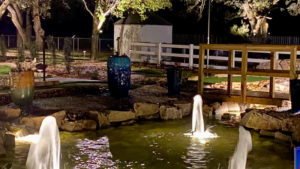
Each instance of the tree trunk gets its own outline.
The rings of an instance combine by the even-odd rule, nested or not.
[[[7,8],[11,15],[11,17],[12,21],[16,28],[18,32],[18,34],[21,38],[24,45],[26,46],[27,42],[27,38],[26,37],[25,32],[21,24],[20,22],[19,24],[19,20],[16,12],[11,6],[8,6]]]
[[[98,24],[97,19],[95,16],[93,23],[92,37],[91,44],[91,60],[93,60],[94,61],[98,52],[99,38],[99,34],[97,28]]]
[[[26,11],[26,32],[27,42],[29,43],[31,42],[32,32],[31,16],[31,10],[29,7]]]
[[[35,0],[34,3],[32,10],[32,11],[34,26],[33,26],[35,34],[36,40],[36,44],[38,49],[42,49],[43,43],[44,30],[42,29],[41,24],[39,9],[39,5],[38,0]]]
[[[10,0],[5,0],[0,6],[0,19],[1,19],[5,12],[9,4],[10,4]]]

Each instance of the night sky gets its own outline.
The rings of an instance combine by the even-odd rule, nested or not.
[[[57,6],[51,10],[51,18],[45,19],[42,23],[47,35],[60,36],[71,36],[76,35],[76,37],[90,37],[92,28],[92,18],[85,10],[82,4],[75,0],[69,2],[70,10],[55,2]],[[179,1],[173,2],[173,8],[161,11],[156,13],[168,21],[173,24],[173,34],[201,34],[205,35],[207,32],[207,10],[204,11],[203,18],[199,21],[196,15],[194,14],[187,13],[184,4]],[[279,9],[274,11],[270,15],[273,19],[268,21],[270,26],[269,31],[271,35],[300,36],[300,16],[296,16],[296,17],[288,15],[286,11],[281,13]],[[224,19],[225,8],[221,5],[213,4],[211,15],[211,34],[218,36],[225,36],[229,34],[230,27],[235,23],[239,23],[240,19],[228,21]],[[0,34],[15,34],[16,31],[9,18],[5,16],[0,21]],[[113,32],[113,23],[118,19],[111,16],[105,24],[103,37],[112,38]]]

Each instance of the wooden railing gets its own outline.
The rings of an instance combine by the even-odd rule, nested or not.
[[[136,42],[131,44],[131,49],[129,52],[131,56],[135,55],[139,55],[139,57],[131,57],[131,62],[146,62],[140,56],[144,55],[151,56],[147,62],[150,63],[159,65],[163,64],[168,65],[175,65],[184,67],[188,67],[190,69],[198,68],[199,64],[194,61],[199,59],[199,55],[196,53],[199,53],[199,46],[191,44],[187,45],[168,44],[158,43],[142,43]],[[209,55],[208,58],[205,54],[205,59],[207,59],[219,62],[229,61],[227,56],[221,56]],[[247,62],[257,64],[268,61],[270,60],[265,59],[249,58]],[[227,69],[227,66],[217,65],[213,65],[211,61],[208,67],[212,67],[216,69]],[[242,62],[242,58],[237,56],[236,58],[234,54],[232,57],[234,66],[236,62]],[[189,60],[186,62],[172,61],[172,58],[183,58]],[[180,53],[174,53],[172,49],[180,49],[184,52]],[[278,52],[275,59],[278,59]],[[262,53],[269,53],[267,52],[259,52]]]
[[[228,74],[228,82],[227,93],[229,97],[232,93],[232,75],[241,75],[241,92],[240,99],[236,99],[243,103],[247,103],[247,81],[246,77],[249,75],[254,76],[266,76],[270,77],[269,98],[273,99],[275,96],[275,81],[274,77],[286,77],[292,79],[297,79],[299,71],[296,70],[296,63],[298,46],[294,45],[255,45],[233,44],[200,44],[199,53],[199,69],[198,92],[203,95],[204,83],[204,78],[206,73],[219,74]],[[228,67],[226,70],[222,70],[211,68],[205,68],[204,61],[205,63],[205,50],[224,50],[229,52],[228,61]],[[266,70],[249,69],[248,66],[249,61],[248,58],[248,52],[265,52],[270,53],[270,69]],[[276,55],[280,52],[290,54],[290,70],[276,70]],[[236,51],[242,51],[242,61],[241,68],[234,68],[234,56]]]

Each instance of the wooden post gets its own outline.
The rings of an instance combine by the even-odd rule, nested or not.
[[[203,95],[204,81],[204,64],[205,52],[205,48],[201,47],[201,45],[199,45],[199,69],[198,84],[198,93],[202,95]]]
[[[191,44],[189,46],[189,69],[193,69],[193,60],[194,50],[194,46],[195,45]]]
[[[162,48],[161,50],[162,46],[161,48],[162,44],[163,43],[158,43],[157,46],[157,51],[158,63],[158,67],[161,63],[161,56]]]
[[[290,66],[290,78],[291,80],[299,78],[298,77],[296,71],[296,67],[297,51],[297,46],[293,46],[291,50]]]
[[[235,54],[234,50],[230,50],[232,51],[229,51],[228,62],[228,70],[231,70],[234,66],[234,54]],[[232,75],[230,74],[228,74],[228,83],[227,90],[227,94],[230,96],[232,92]]]
[[[247,65],[248,55],[247,47],[246,45],[242,51],[242,59],[241,76],[241,99],[242,103],[246,103],[247,93],[247,71],[248,63]]]
[[[276,97],[275,96],[275,77],[270,77],[270,81],[269,96],[272,98]],[[276,68],[276,59],[275,55],[276,56],[274,52],[272,51],[270,54],[270,70],[275,70]]]

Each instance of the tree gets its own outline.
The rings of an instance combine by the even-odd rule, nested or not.
[[[98,44],[99,38],[99,33],[103,32],[102,31],[102,28],[108,16],[113,15],[119,17],[123,17],[128,13],[136,13],[140,15],[142,19],[145,19],[147,13],[154,12],[164,8],[171,7],[171,4],[169,0],[142,0],[144,1],[138,0],[96,0],[94,4],[90,3],[92,1],[82,0],[83,4],[84,4],[85,8],[93,18],[92,42],[91,47],[91,59],[94,60],[97,53]],[[89,6],[87,2],[93,6],[94,6],[94,11],[90,10]]]
[[[269,27],[268,20],[272,19],[269,14],[275,9],[287,10],[291,15],[296,15],[300,14],[300,2],[297,0],[229,0],[213,0],[217,3],[222,3],[227,6],[234,10],[234,13],[226,19],[230,19],[241,18],[241,26],[235,25],[230,29],[237,34],[240,34],[242,30],[245,33],[251,32],[249,33],[254,36],[258,35],[265,36],[268,34],[268,29]],[[190,11],[196,10],[201,18],[205,3],[208,0],[186,0],[190,7]]]
[[[41,26],[41,18],[45,18],[50,16],[49,9],[50,11],[51,5],[51,0],[0,0],[1,5],[0,8],[0,19],[4,14],[7,10],[11,19],[17,30],[18,34],[21,38],[24,46],[28,48],[30,43],[32,29],[31,20],[33,20],[33,22],[34,26],[33,26],[36,38],[36,44],[39,49],[43,48],[42,47],[43,41],[44,31]],[[25,18],[26,24],[24,24],[24,20],[23,18],[25,14],[26,20]]]

